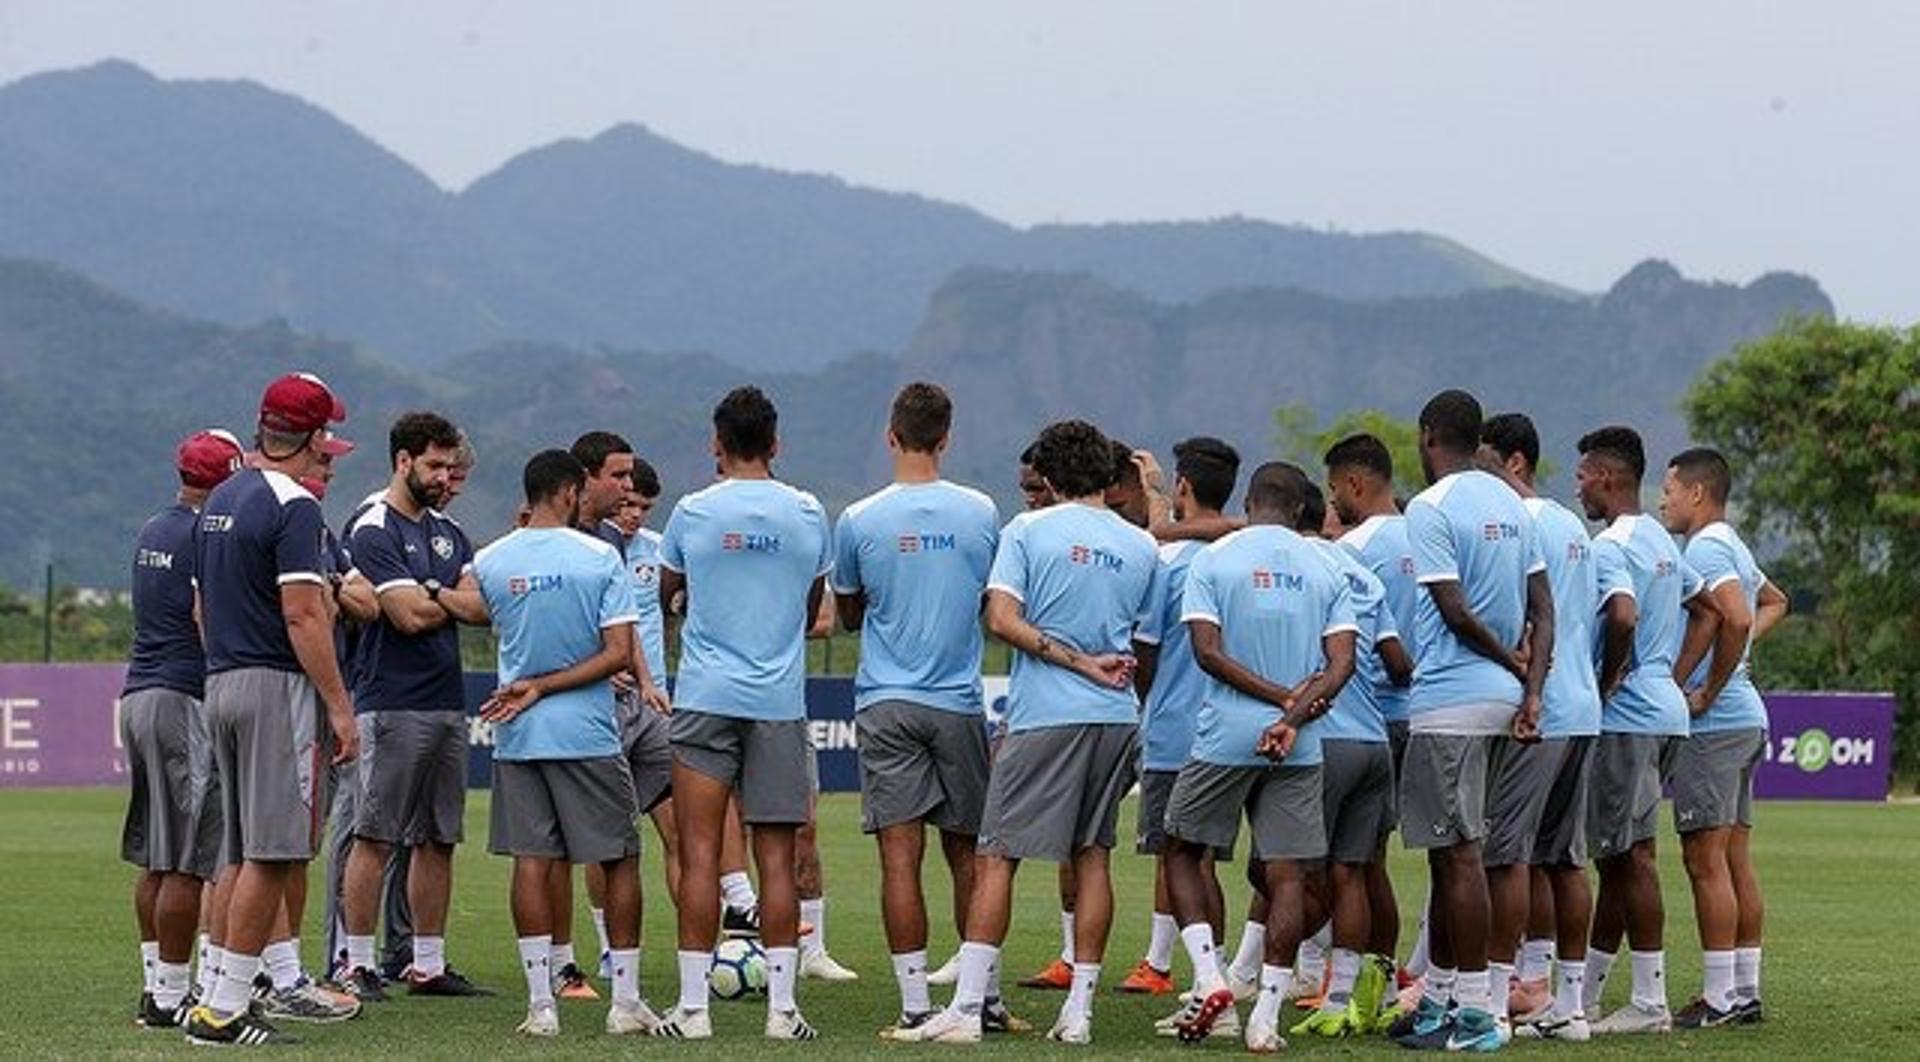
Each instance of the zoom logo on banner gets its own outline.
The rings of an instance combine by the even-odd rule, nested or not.
[[[1755,796],[1765,799],[1884,800],[1891,782],[1894,699],[1890,694],[1830,694],[1770,693],[1763,696],[1769,712],[1769,729],[1762,760],[1755,773]]]
[[[1817,773],[1831,766],[1845,767],[1856,765],[1870,767],[1875,763],[1876,741],[1872,738],[1845,737],[1835,738],[1820,728],[1812,728],[1801,732],[1770,739],[1766,752],[1768,761],[1793,766],[1806,773]]]

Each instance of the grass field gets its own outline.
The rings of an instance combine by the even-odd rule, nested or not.
[[[1764,990],[1770,1021],[1763,1027],[1586,1045],[1516,1045],[1512,1050],[1597,1057],[1737,1056],[1914,1058],[1920,1050],[1920,1008],[1910,988],[1920,979],[1920,920],[1913,894],[1920,877],[1920,806],[1763,805],[1756,847],[1770,907]],[[874,1034],[894,1016],[897,998],[879,929],[876,860],[870,842],[858,833],[856,798],[836,795],[822,802],[822,832],[830,909],[829,942],[834,955],[863,974],[854,986],[802,983],[800,1004],[826,1037],[813,1045],[770,1045],[758,1036],[764,1004],[716,1004],[717,1039],[706,1046],[611,1039],[600,1032],[604,1004],[565,1004],[559,1041],[531,1045],[511,1035],[524,1005],[506,904],[506,862],[469,845],[460,855],[449,946],[454,963],[501,994],[491,1000],[399,1000],[370,1008],[358,1021],[326,1028],[296,1027],[305,1043],[287,1054],[355,1052],[429,1057],[560,1056],[619,1052],[714,1057],[741,1052],[897,1059],[965,1053],[969,1050],[884,1044]],[[136,1056],[188,1051],[177,1034],[137,1030],[128,1018],[140,984],[129,890],[133,874],[115,859],[123,795],[110,790],[0,792],[0,983],[7,987],[8,1016],[0,1021],[0,1052],[8,1056]],[[1151,1037],[1150,1022],[1174,1004],[1111,994],[1145,944],[1150,862],[1127,854],[1115,860],[1119,910],[1096,1014],[1096,1051],[1105,1056],[1242,1053],[1224,1042],[1193,1050]],[[1022,875],[1006,966],[1016,976],[1042,964],[1058,945],[1052,867],[1031,866]],[[1677,1009],[1698,987],[1699,961],[1686,887],[1671,836],[1662,840],[1671,992]],[[663,1005],[674,998],[671,912],[656,903],[648,913],[643,991]],[[1039,1057],[1064,1051],[1033,1037],[993,1038],[973,1055]],[[1294,1039],[1294,1052],[1322,1056],[1397,1053],[1385,1041],[1325,1043]],[[1044,1030],[1062,996],[1014,989],[1008,1002]],[[1408,910],[1424,891],[1413,860],[1395,850],[1395,876]],[[319,964],[318,866],[305,960]],[[469,837],[485,835],[485,797],[469,801]],[[942,960],[953,946],[952,933],[936,930],[933,952]],[[1625,999],[1625,961],[1609,993],[1609,1007]],[[660,895],[658,862],[648,855],[646,887]],[[578,940],[594,939],[582,908]],[[1229,885],[1232,906],[1241,903],[1245,888]]]

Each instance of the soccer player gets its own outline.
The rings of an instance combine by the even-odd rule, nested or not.
[[[1278,1017],[1306,916],[1305,867],[1325,857],[1320,734],[1314,722],[1353,673],[1357,621],[1346,577],[1297,532],[1311,485],[1297,467],[1273,461],[1254,471],[1246,493],[1249,526],[1202,549],[1187,573],[1182,610],[1196,660],[1209,679],[1188,762],[1181,768],[1166,807],[1168,885],[1186,948],[1196,970],[1196,989],[1175,1025],[1181,1040],[1194,1043],[1210,1035],[1217,1023],[1236,1024],[1234,993],[1225,983],[1206,916],[1206,888],[1199,860],[1208,847],[1232,847],[1244,813],[1252,832],[1251,857],[1260,867],[1255,883],[1268,902],[1266,953],[1258,1001],[1246,1027],[1245,1042],[1257,1054],[1282,1050]]]
[[[1190,564],[1207,542],[1183,539],[1159,546],[1160,590],[1148,630],[1159,643],[1141,722],[1142,761],[1136,851],[1155,857],[1155,889],[1148,951],[1118,988],[1123,993],[1162,995],[1176,990],[1170,975],[1174,948],[1180,933],[1167,888],[1165,814],[1175,778],[1190,754],[1196,717],[1208,683],[1193,657],[1186,626],[1181,620],[1181,600]],[[1177,524],[1219,520],[1235,486],[1240,460],[1234,448],[1213,437],[1194,437],[1175,445],[1175,483],[1172,507]],[[1207,886],[1208,922],[1218,932],[1223,920],[1224,897],[1213,866],[1220,853],[1210,850],[1202,858],[1202,872]]]
[[[329,433],[328,425],[345,419],[346,408],[319,378],[303,373],[279,377],[263,393],[253,467],[235,473],[206,497],[194,537],[198,600],[207,657],[206,708],[214,761],[221,779],[224,853],[229,863],[239,863],[225,914],[224,957],[212,996],[189,1012],[187,1038],[198,1043],[260,1045],[288,1039],[249,1007],[254,978],[277,915],[297,926],[305,889],[289,889],[315,853],[323,811],[323,765],[354,760],[358,743],[351,701],[337,663],[320,505],[298,479],[329,477],[332,461],[352,450],[352,444]]]
[[[1421,462],[1429,487],[1410,502],[1405,517],[1421,592],[1416,599],[1415,635],[1418,663],[1409,700],[1410,730],[1400,788],[1400,823],[1406,846],[1426,852],[1433,882],[1428,938],[1434,968],[1400,1043],[1428,1049],[1497,1050],[1506,1040],[1493,1015],[1493,990],[1487,968],[1489,897],[1481,845],[1487,834],[1488,755],[1497,736],[1535,739],[1553,632],[1553,608],[1534,523],[1517,494],[1500,479],[1474,467],[1483,420],[1478,401],[1464,391],[1447,390],[1430,399],[1419,416]]]
[[[831,535],[826,516],[813,496],[773,479],[771,464],[778,450],[776,407],[759,389],[748,386],[730,391],[714,408],[714,450],[722,477],[716,484],[681,498],[669,519],[661,546],[661,587],[664,600],[686,592],[687,611],[671,721],[674,801],[679,823],[682,863],[679,920],[680,1000],[654,1032],[669,1038],[710,1038],[707,971],[720,928],[719,853],[728,800],[737,788],[760,876],[762,934],[767,947],[769,1007],[764,1033],[773,1040],[812,1040],[818,1035],[796,1006],[798,910],[795,888],[795,831],[808,820],[812,800],[805,698],[805,635],[819,608],[831,562]]]
[[[627,540],[625,559],[635,582],[640,619],[636,631],[636,645],[652,685],[663,691],[666,675],[664,614],[659,592],[659,555],[661,535],[646,526],[663,490],[658,474],[650,463],[635,455],[632,474],[635,490],[622,503],[615,522]],[[679,865],[677,832],[671,805],[671,751],[660,710],[668,706],[663,695],[649,704],[642,697],[642,705],[654,719],[639,718],[639,729],[650,731],[657,726],[662,732],[643,741],[641,733],[623,734],[623,742],[630,738],[629,755],[641,753],[645,758],[633,769],[641,811],[651,819],[661,842],[663,869],[670,898],[677,902]],[[616,686],[631,685],[622,695],[639,698],[638,677],[643,671],[636,665],[630,675],[616,676]]]
[[[1700,575],[1715,606],[1717,623],[1693,628],[1674,671],[1688,683],[1689,734],[1674,750],[1668,774],[1673,789],[1675,821],[1693,894],[1704,959],[1705,981],[1703,995],[1675,1016],[1676,1027],[1691,1028],[1761,1021],[1759,982],[1764,903],[1750,854],[1753,773],[1765,747],[1767,722],[1766,708],[1752,682],[1748,658],[1752,641],[1786,614],[1788,598],[1757,566],[1750,550],[1725,519],[1732,474],[1724,457],[1712,449],[1685,450],[1670,461],[1663,481],[1662,516],[1668,530],[1686,537],[1684,561]]]
[[[833,588],[842,625],[861,634],[860,662],[855,679],[856,726],[861,767],[862,829],[878,839],[883,921],[902,1002],[899,1023],[885,1035],[921,1024],[935,1015],[926,984],[928,918],[920,881],[927,824],[939,829],[940,845],[951,876],[956,930],[963,933],[973,882],[973,862],[989,771],[980,677],[983,642],[979,615],[998,537],[998,510],[984,493],[941,479],[940,462],[949,442],[953,405],[944,391],[930,383],[911,383],[894,399],[886,439],[894,467],[894,482],[846,508],[836,529]]]
[[[218,872],[220,835],[217,781],[212,775],[204,709],[205,658],[193,610],[193,529],[206,495],[240,467],[243,451],[237,439],[221,429],[196,432],[179,443],[174,460],[180,484],[175,503],[150,517],[138,536],[132,567],[133,643],[120,705],[121,738],[130,773],[130,793],[122,840],[122,858],[142,870],[134,892],[144,983],[135,1018],[147,1028],[176,1028],[191,1008],[189,970],[200,916],[203,886]]]
[[[452,423],[436,413],[404,413],[389,430],[392,476],[383,497],[350,524],[346,545],[357,571],[370,583],[378,599],[379,617],[359,632],[353,688],[363,755],[346,783],[357,788],[355,840],[343,883],[347,957],[343,986],[364,1002],[386,998],[376,966],[374,932],[387,864],[396,844],[410,849],[407,888],[414,935],[410,994],[469,997],[482,991],[446,964],[444,931],[451,896],[453,848],[463,839],[468,738],[457,624],[486,622],[486,607],[471,569],[473,550],[461,528],[441,513],[462,437]]]
[[[1137,700],[1133,692],[1135,629],[1148,619],[1157,573],[1156,548],[1151,537],[1105,508],[1104,493],[1114,474],[1107,438],[1085,421],[1064,421],[1045,428],[1035,446],[1034,466],[1062,501],[1015,517],[1003,530],[988,584],[987,627],[1016,651],[1009,696],[1009,732],[996,755],[983,816],[975,883],[962,952],[960,978],[951,1004],[928,1022],[899,1032],[900,1039],[977,1043],[982,1033],[982,1012],[1010,919],[1013,878],[1023,858],[1074,863],[1077,884],[1073,986],[1047,1038],[1059,1042],[1090,1043],[1092,998],[1111,920],[1112,894],[1107,862],[1120,801],[1134,780],[1138,753]]]
[[[1525,414],[1505,413],[1489,418],[1482,429],[1482,457],[1520,494],[1535,523],[1553,597],[1555,613],[1553,655],[1544,690],[1539,744],[1510,748],[1493,796],[1496,822],[1514,823],[1497,808],[1523,795],[1524,764],[1540,771],[1543,805],[1533,825],[1531,851],[1512,853],[1514,864],[1497,865],[1489,848],[1490,883],[1500,911],[1502,890],[1517,888],[1510,876],[1527,866],[1530,919],[1507,1012],[1518,1036],[1584,1042],[1591,1032],[1581,1003],[1592,901],[1586,874],[1586,824],[1591,758],[1600,725],[1601,705],[1594,664],[1595,622],[1601,601],[1591,541],[1578,516],[1535,492],[1540,442],[1532,421]],[[1516,895],[1496,920],[1489,948],[1494,970],[1513,959],[1514,937],[1500,923],[1518,916]],[[1560,960],[1557,990],[1549,991],[1548,976],[1556,949]],[[1497,1005],[1505,988],[1496,976],[1493,988]]]
[[[1687,628],[1711,622],[1712,606],[1697,573],[1683,559],[1667,530],[1641,510],[1640,494],[1646,459],[1639,435],[1629,427],[1603,427],[1584,436],[1578,443],[1577,489],[1588,519],[1608,524],[1594,541],[1605,614],[1600,688],[1603,696],[1601,735],[1596,745],[1589,805],[1589,838],[1598,864],[1600,883],[1588,956],[1582,1009],[1594,1017],[1623,933],[1632,948],[1633,989],[1630,1004],[1592,1024],[1594,1034],[1667,1032],[1672,1024],[1666,996],[1663,949],[1664,913],[1654,852],[1664,753],[1671,740],[1688,734],[1688,705],[1673,672]]]
[[[499,687],[480,712],[495,727],[490,851],[513,857],[511,905],[530,1000],[519,1033],[548,1038],[560,1032],[551,967],[554,920],[549,883],[554,861],[600,865],[605,876],[614,987],[605,1027],[610,1034],[647,1033],[658,1020],[639,994],[639,897],[633,783],[621,749],[610,677],[631,664],[635,614],[633,586],[618,550],[573,529],[587,476],[579,461],[565,451],[547,450],[529,460],[522,475],[530,522],[478,552],[474,568],[499,640]]]

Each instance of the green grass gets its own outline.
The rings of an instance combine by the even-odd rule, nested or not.
[[[1920,976],[1920,925],[1912,899],[1920,874],[1920,806],[1763,805],[1756,847],[1770,906],[1764,992],[1771,1020],[1763,1027],[1574,1046],[1516,1045],[1514,1050],[1586,1057],[1734,1055],[1914,1057],[1920,1018],[1910,990]],[[878,925],[876,860],[870,842],[858,833],[856,798],[836,795],[822,802],[822,829],[833,954],[863,975],[856,986],[801,985],[801,1004],[826,1038],[815,1045],[769,1045],[758,1037],[762,1005],[716,1003],[717,1039],[707,1046],[614,1042],[599,1031],[604,1004],[565,1004],[559,1042],[527,1045],[511,1035],[524,1004],[506,906],[506,863],[471,844],[460,851],[449,947],[454,963],[502,993],[494,1000],[396,1000],[342,1026],[298,1029],[310,1051],[403,1054],[413,1057],[604,1054],[614,1051],[708,1057],[730,1052],[903,1058],[953,1056],[967,1051],[882,1044],[874,1033],[894,1015],[897,999]],[[0,791],[0,983],[8,988],[9,1014],[0,1024],[0,1054],[99,1057],[185,1052],[178,1035],[138,1030],[129,1017],[139,978],[130,898],[131,870],[115,860],[123,796],[111,791]],[[1173,1004],[1110,994],[1144,946],[1150,877],[1149,861],[1126,854],[1115,859],[1119,909],[1095,1026],[1101,1055],[1171,1057],[1188,1050],[1150,1036],[1150,1022]],[[1042,964],[1058,945],[1052,867],[1031,866],[1021,876],[1006,968],[1017,976]],[[1676,1006],[1698,987],[1699,964],[1686,885],[1671,836],[1662,839],[1671,991]],[[648,911],[644,989],[655,1002],[672,1002],[672,914],[657,902]],[[1035,1057],[1059,1054],[1035,1037],[995,1038],[972,1054]],[[1044,1029],[1062,997],[1014,989],[1009,1003]],[[1295,1050],[1308,1055],[1398,1054],[1386,1043],[1296,1043]],[[1414,860],[1395,850],[1395,876],[1408,910],[1425,891]],[[318,866],[305,959],[319,963]],[[485,796],[469,801],[470,838],[485,835]],[[935,933],[936,962],[954,946],[950,929]],[[649,851],[645,881],[659,895],[658,861]],[[1627,981],[1623,963],[1608,1005],[1622,1001]],[[582,908],[577,940],[594,939]],[[1235,1044],[1200,1049],[1214,1055],[1241,1053]],[[1229,883],[1235,907],[1245,888]]]

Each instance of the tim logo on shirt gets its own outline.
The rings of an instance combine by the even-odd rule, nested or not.
[[[1073,564],[1100,568],[1113,571],[1120,571],[1124,569],[1125,562],[1123,557],[1098,547],[1090,547],[1076,543],[1069,548],[1068,559]]]
[[[1266,569],[1255,568],[1251,573],[1252,588],[1257,591],[1299,591],[1305,586],[1303,577],[1295,573]]]
[[[747,552],[778,553],[781,549],[781,538],[775,534],[748,532],[724,532],[721,537],[721,549],[726,552]]]
[[[1586,562],[1590,556],[1590,548],[1586,543],[1577,541],[1567,543],[1566,558],[1569,563],[1578,564]]]
[[[957,548],[955,535],[950,533],[908,533],[897,536],[897,551],[904,554],[941,551],[951,551]]]
[[[536,592],[556,590],[562,586],[563,577],[559,575],[534,575],[530,576],[513,576],[508,579],[507,588],[511,596],[524,596]]]
[[[1518,540],[1521,536],[1521,530],[1518,525],[1501,522],[1488,522],[1483,525],[1482,532],[1483,539],[1490,542],[1496,542],[1504,540]]]

